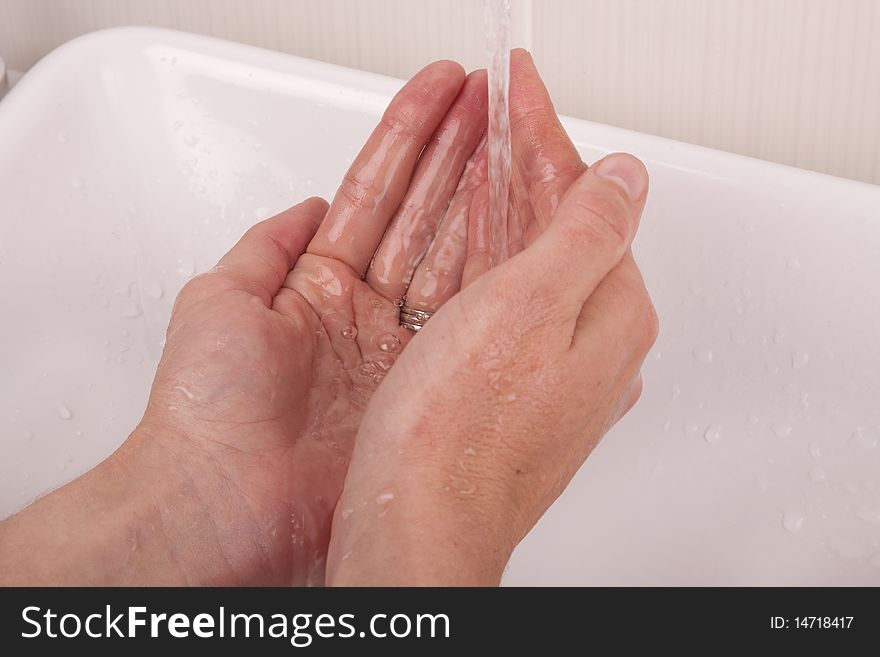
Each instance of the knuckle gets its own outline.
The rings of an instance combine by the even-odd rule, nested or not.
[[[615,253],[622,253],[628,245],[630,236],[630,223],[627,208],[623,207],[621,200],[602,194],[597,194],[581,199],[577,199],[573,210],[575,214],[575,221],[571,222],[573,235],[570,236],[576,240],[599,246]]]
[[[348,205],[358,209],[376,210],[381,203],[381,199],[375,188],[372,180],[368,179],[357,173],[349,171],[344,176],[338,192]]]
[[[419,90],[413,90],[413,98],[400,103],[382,117],[381,122],[387,131],[394,135],[399,135],[414,141],[421,140],[421,133],[420,129],[424,120],[421,116],[422,108],[428,106],[435,101],[434,97],[428,92],[419,93]]]
[[[510,116],[511,128],[514,130],[521,130],[531,137],[534,133],[537,137],[537,127],[546,125],[549,120],[556,121],[555,111],[543,104],[533,105],[522,104],[513,102],[510,109]]]
[[[659,318],[654,306],[646,292],[642,291],[637,302],[633,304],[634,311],[633,326],[637,340],[639,353],[643,355],[647,353],[655,343],[659,333]]]

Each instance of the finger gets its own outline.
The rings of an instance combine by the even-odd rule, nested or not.
[[[583,173],[571,186],[562,199],[552,222],[538,241],[523,253],[524,266],[533,270],[531,278],[541,291],[553,294],[579,312],[586,301],[606,275],[619,264],[629,248],[636,231],[648,190],[648,175],[643,164],[630,154],[611,154]]]
[[[414,76],[393,99],[378,125],[352,164],[333,200],[326,218],[308,248],[309,253],[341,260],[362,276],[407,188],[420,153],[458,94],[464,80],[464,72],[459,64],[449,61],[440,61],[427,66]]]
[[[366,280],[371,287],[389,300],[395,301],[404,298],[417,266],[429,248],[435,232],[449,205],[467,163],[485,130],[487,121],[487,86],[485,69],[469,75],[458,96],[422,154],[409,187],[377,250],[367,273]]]
[[[313,197],[251,227],[239,241],[218,263],[217,270],[224,272],[242,289],[261,298],[269,307],[292,266],[303,253],[316,231],[327,211],[328,205],[324,199]]]
[[[625,255],[620,264],[605,277],[584,305],[577,322],[571,347],[580,353],[578,360],[597,357],[614,358],[619,364],[619,370],[613,378],[623,382],[631,382],[639,371],[646,355],[656,339],[658,330],[658,320],[640,272],[630,251]]]
[[[549,223],[564,193],[585,168],[578,152],[560,123],[552,102],[529,53],[521,48],[511,52],[510,115],[512,150],[511,184],[515,201],[512,210],[518,217],[525,247],[531,244]],[[522,206],[517,204],[516,199],[528,199],[528,203]]]
[[[643,390],[643,378],[640,372],[633,381],[626,388],[620,400],[620,404],[613,424],[615,424],[627,414],[633,408],[640,398]]]
[[[461,289],[464,269],[468,254],[468,219],[475,192],[487,179],[487,138],[485,134],[467,164],[456,191],[443,218],[428,252],[419,264],[407,292],[407,305],[412,308],[433,313]]]
[[[468,217],[468,227],[467,254],[462,276],[462,289],[466,288],[475,280],[487,272],[490,268],[490,250],[491,230],[488,207],[489,199],[489,190],[488,183],[484,182],[474,193]]]

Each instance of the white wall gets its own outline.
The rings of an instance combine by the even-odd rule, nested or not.
[[[880,184],[880,0],[514,0],[514,43],[530,47],[562,113]],[[484,64],[480,0],[0,0],[0,53],[11,69],[25,69],[53,47],[82,32],[122,24],[160,25],[209,34],[405,78],[430,59],[450,56],[473,68]]]

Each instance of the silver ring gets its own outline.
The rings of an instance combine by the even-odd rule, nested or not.
[[[400,310],[399,325],[414,332],[421,330],[427,321],[432,317],[433,313],[428,312],[416,309],[403,305]]]

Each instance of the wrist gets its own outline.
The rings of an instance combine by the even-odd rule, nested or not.
[[[169,435],[156,433],[143,425],[138,427],[120,449],[87,474],[42,498],[23,511],[0,524],[0,581],[4,584],[39,585],[157,585],[224,584],[239,582],[229,557],[232,547],[217,531],[217,517],[202,504],[211,489],[207,482],[189,477],[192,455],[185,455],[182,447],[172,448]]]
[[[381,459],[385,467],[371,471],[382,473],[380,478],[361,478],[359,471],[350,471],[345,490],[335,514],[327,574],[328,584],[340,586],[387,585],[408,586],[497,586],[518,538],[513,511],[500,487],[493,486],[491,478],[475,474],[466,481],[437,466],[438,454],[412,459]]]
[[[147,550],[141,571],[142,583],[188,585],[241,585],[259,581],[261,571],[268,567],[265,554],[258,546],[259,531],[251,511],[217,461],[208,454],[197,439],[191,439],[178,427],[158,424],[144,420],[110,460],[115,469],[122,472],[129,487],[129,506],[141,514],[141,521],[129,529],[136,540],[143,538]],[[131,551],[140,549],[133,540]]]

